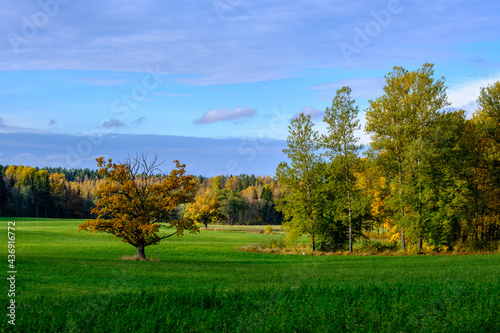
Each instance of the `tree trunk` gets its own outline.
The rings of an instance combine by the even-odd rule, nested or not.
[[[145,254],[145,249],[143,244],[141,244],[136,247],[137,249],[137,256],[139,259],[144,260],[146,259]]]
[[[346,160],[345,168],[346,176],[347,197],[348,201],[348,212],[349,232],[349,253],[352,253],[353,248],[352,245],[352,226],[351,207],[351,202],[349,186],[349,180],[348,165],[348,161]],[[343,148],[346,149],[346,147]]]
[[[399,196],[400,202],[401,208],[400,206],[401,212],[401,217],[403,220],[404,216],[404,208],[402,194],[402,162],[399,157],[398,159],[399,167]],[[402,251],[405,251],[405,244],[404,231],[404,227],[401,227],[401,241]]]
[[[402,250],[405,251],[405,239],[404,234],[404,230],[402,227],[401,234],[401,242]]]
[[[349,222],[349,253],[352,253],[353,249],[352,244],[352,227],[351,222],[350,220]],[[351,217],[349,214],[349,221],[351,218]]]
[[[311,243],[312,247],[312,252],[316,251],[315,250],[315,236],[313,232],[312,237],[312,245]]]
[[[418,173],[419,179],[418,188],[419,192],[418,213],[418,231],[420,235],[418,239],[418,252],[422,251],[423,242],[422,235],[423,234],[422,227],[422,193],[421,178],[420,163],[420,159],[417,159]]]

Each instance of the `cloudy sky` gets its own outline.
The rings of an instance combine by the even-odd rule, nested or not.
[[[493,0],[479,2],[454,0],[364,0],[342,1],[331,0],[285,1],[237,0],[129,1],[20,0],[2,2],[0,23],[0,164],[21,164],[38,166],[95,167],[94,157],[102,155],[120,160],[125,153],[141,150],[164,153],[167,161],[182,158],[192,173],[208,175],[216,173],[233,174],[238,172],[273,174],[281,155],[290,119],[300,112],[310,113],[317,124],[321,122],[322,111],[329,106],[336,90],[345,84],[351,87],[363,116],[368,102],[381,94],[385,76],[394,65],[416,70],[426,62],[434,63],[436,77],[445,76],[451,106],[466,109],[471,115],[480,88],[500,79],[500,2]],[[368,135],[360,132],[363,143],[369,141]]]

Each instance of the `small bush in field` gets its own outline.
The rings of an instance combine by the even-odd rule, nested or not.
[[[263,234],[265,232],[261,229],[247,229],[246,232],[249,233],[259,234]]]
[[[388,252],[393,252],[398,250],[398,246],[396,242],[393,243],[389,242],[367,241],[362,241],[358,249],[359,251],[364,252],[373,252],[377,253]]]
[[[265,229],[264,234],[272,234],[272,228],[271,226],[267,226]]]
[[[274,238],[262,240],[258,245],[250,245],[238,248],[239,250],[247,252],[258,253],[283,253],[286,249],[286,243],[282,238],[274,237]]]
[[[286,248],[286,244],[284,240],[281,238],[272,238],[270,239],[261,241],[260,246],[261,248],[268,249],[282,249]]]

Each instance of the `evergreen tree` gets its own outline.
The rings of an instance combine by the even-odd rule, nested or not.
[[[272,200],[273,200],[273,194],[271,188],[268,186],[270,185],[264,185],[262,188],[260,195],[260,198],[268,202]]]
[[[4,216],[5,212],[5,210],[8,200],[8,192],[7,185],[5,182],[5,178],[4,180],[5,175],[3,167],[0,166],[0,216]]]

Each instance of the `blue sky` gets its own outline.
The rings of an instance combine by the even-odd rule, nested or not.
[[[362,119],[369,99],[374,99],[381,94],[385,76],[395,65],[417,70],[425,62],[435,63],[436,77],[445,76],[450,101],[453,107],[464,108],[471,114],[480,88],[500,79],[500,3],[490,0],[479,3],[470,1],[387,0],[383,1],[274,1],[242,0],[128,1],[23,0],[1,3],[0,24],[0,164],[26,164],[40,166],[95,167],[94,155],[103,155],[116,159],[124,159],[125,148],[159,151],[168,146],[166,161],[177,159],[175,152],[204,148],[205,164],[183,153],[189,171],[197,174],[232,173],[239,172],[273,174],[286,136],[289,120],[301,111],[312,114],[316,122],[320,123],[322,111],[329,106],[336,90],[345,84],[350,86],[361,110]],[[133,136],[139,144],[126,146],[115,140],[114,145],[103,143],[114,134]],[[79,163],[69,163],[68,153],[80,151]],[[27,138],[40,142],[39,149],[26,144]],[[213,139],[221,145],[204,145],[203,139]],[[369,137],[360,131],[361,142],[369,143]],[[236,160],[240,168],[233,172],[232,162]],[[91,148],[84,151],[85,143],[91,141]],[[177,141],[176,137],[199,138]],[[251,153],[246,148],[249,142],[253,144]],[[84,139],[92,135],[100,140]]]

